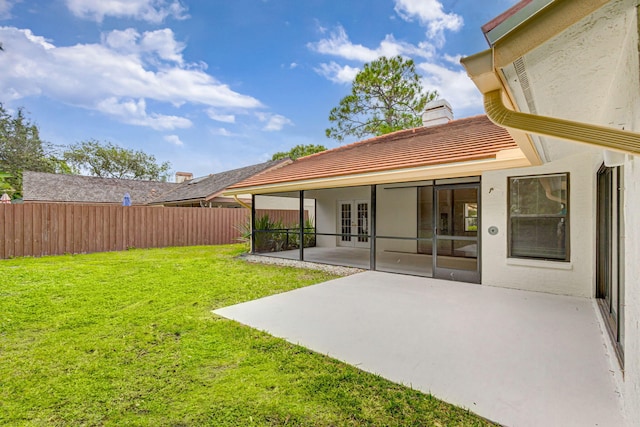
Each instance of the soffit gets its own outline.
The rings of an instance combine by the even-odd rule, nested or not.
[[[520,111],[537,115],[590,123],[620,129],[632,129],[628,122],[632,119],[624,114],[633,111],[627,96],[614,96],[616,82],[624,78],[620,73],[621,65],[630,52],[624,46],[636,50],[636,45],[630,39],[637,31],[633,17],[621,11],[620,2],[611,2],[579,21],[502,69],[503,78]],[[534,136],[538,150],[548,160],[569,156],[580,150],[589,149],[551,138]],[[596,148],[588,148],[595,153],[601,151]],[[612,115],[612,111],[620,112]]]
[[[583,120],[588,117],[591,123],[605,125],[616,125],[604,121],[602,110],[608,108],[608,95],[614,81],[617,77],[616,70],[620,63],[630,24],[628,16],[619,13],[615,6],[613,2],[575,24],[522,57],[523,64],[533,103],[538,111],[531,111],[528,107],[528,98],[523,103],[523,81],[516,71],[516,66],[512,63],[502,69],[511,91],[519,97],[518,102],[520,111],[571,120]]]

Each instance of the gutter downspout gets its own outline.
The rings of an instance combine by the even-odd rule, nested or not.
[[[235,201],[239,204],[245,208],[249,209],[250,211],[252,208],[252,207],[240,200],[237,195],[234,194],[233,196]]]
[[[518,112],[509,109],[503,104],[501,88],[484,93],[484,108],[490,120],[500,126],[507,128],[550,137],[589,144],[601,148],[622,152],[640,155],[640,134],[632,132],[601,126],[550,117]]]

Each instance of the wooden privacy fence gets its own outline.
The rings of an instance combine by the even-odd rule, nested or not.
[[[146,248],[237,243],[241,233],[238,228],[249,221],[250,210],[242,208],[195,208],[163,207],[63,204],[16,204],[12,205],[0,205],[0,259],[15,257],[86,253],[124,250],[130,248]],[[299,212],[290,210],[257,210],[257,216],[268,214],[293,224],[298,222]]]

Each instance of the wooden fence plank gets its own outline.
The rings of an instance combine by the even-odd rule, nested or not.
[[[17,226],[15,218],[17,214],[17,210],[12,207],[11,208],[7,207],[6,209],[5,216],[6,225],[5,230],[5,254],[6,258],[10,258],[15,256],[15,234]]]
[[[52,211],[50,205],[43,205],[42,210],[41,222],[42,234],[42,255],[47,255],[52,254],[52,244],[51,240],[55,240],[52,235],[53,230],[52,217]]]
[[[47,223],[48,221],[48,205],[39,205],[38,208],[34,210],[34,246],[33,251],[35,256],[36,254],[48,255],[48,238],[49,228]],[[39,250],[36,250],[36,244],[39,244]]]
[[[96,206],[89,206],[87,214],[88,214],[87,241],[87,252],[90,253],[96,252],[96,241],[97,237],[96,232],[97,228],[96,213]]]
[[[10,208],[7,208],[5,204],[1,204],[0,207],[0,259],[7,258],[6,251],[6,235],[9,224],[7,224],[7,220],[6,216],[7,216]]]
[[[15,224],[14,233],[14,256],[20,257],[25,255],[24,250],[24,205],[22,206],[18,205],[13,219]]]
[[[23,229],[22,234],[22,240],[21,244],[22,256],[33,256],[33,205],[23,205],[23,220],[22,225]]]
[[[75,225],[73,219],[73,210],[75,207],[71,205],[66,205],[65,208],[65,244],[65,253],[74,253],[75,231]]]
[[[61,254],[61,241],[60,239],[63,234],[62,229],[61,231],[62,224],[60,220],[61,216],[61,210],[50,205],[50,223],[51,233],[49,238],[50,240],[49,246],[51,255],[57,255]]]
[[[104,211],[102,227],[104,246],[106,251],[113,251],[113,242],[111,238],[110,231],[110,224],[112,220],[112,213],[115,206],[108,206]]]
[[[31,230],[31,244],[30,255],[32,256],[36,254],[42,254],[43,247],[42,246],[42,236],[43,231],[42,228],[42,211],[45,205],[31,205],[32,209],[30,217],[31,217],[31,222],[30,226]],[[29,224],[24,224],[27,226]],[[28,221],[28,217],[26,220]]]
[[[114,235],[115,245],[115,249],[113,250],[119,251],[123,250],[123,245],[124,247],[123,240],[124,231],[123,214],[123,207],[119,206],[115,208],[115,220],[113,224],[112,229]]]
[[[245,209],[219,208],[164,208],[139,206],[127,207],[112,205],[45,204],[0,205],[0,259],[23,256],[40,256],[48,254],[81,253],[125,250],[132,247],[140,248],[237,243],[241,233],[238,229],[249,219],[249,211]],[[275,210],[267,211],[258,210],[259,215],[268,214],[273,218],[279,218],[288,226],[298,223],[298,211]]]

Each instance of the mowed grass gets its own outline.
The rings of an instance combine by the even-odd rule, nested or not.
[[[229,246],[174,248],[82,255],[0,260],[0,425],[75,426],[281,426],[394,426],[487,425],[487,421],[436,399],[258,331],[213,315],[210,310],[331,279],[327,273],[246,263],[235,258],[244,248],[238,245]]]

